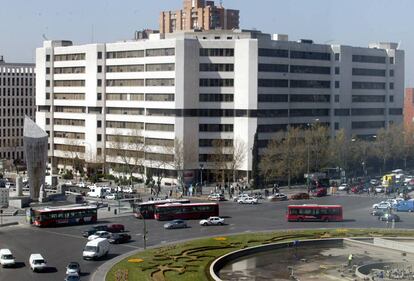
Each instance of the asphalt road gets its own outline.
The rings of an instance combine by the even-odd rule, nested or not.
[[[376,217],[372,217],[369,213],[372,204],[380,201],[379,198],[352,196],[330,196],[316,199],[278,202],[266,202],[256,205],[242,205],[232,202],[220,202],[220,215],[224,217],[227,225],[203,227],[198,225],[198,221],[190,221],[187,229],[166,230],[162,227],[165,222],[161,222],[153,220],[146,220],[148,233],[149,231],[147,246],[159,245],[169,242],[206,236],[225,235],[233,233],[252,232],[267,230],[310,228],[335,228],[339,227],[354,228],[387,228],[385,222],[378,221]],[[16,268],[0,268],[0,280],[16,280],[23,281],[48,280],[55,281],[64,279],[66,265],[71,261],[78,261],[81,265],[82,273],[82,280],[89,280],[90,276],[105,260],[99,261],[83,261],[82,256],[82,250],[88,240],[81,236],[81,232],[89,226],[77,226],[53,228],[38,228],[27,225],[7,227],[0,229],[0,248],[10,248],[19,264]],[[341,204],[344,208],[344,221],[339,223],[331,222],[287,222],[284,217],[287,205],[294,203],[334,204]],[[143,222],[131,216],[113,218],[109,220],[99,220],[100,223],[123,223],[134,240],[127,244],[111,246],[109,259],[129,251],[143,247],[143,240],[142,236]],[[28,263],[30,253],[41,253],[50,267],[46,273],[32,273]],[[402,221],[396,224],[396,228],[414,228],[414,213],[399,213]]]

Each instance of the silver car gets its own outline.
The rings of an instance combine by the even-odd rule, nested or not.
[[[177,219],[170,222],[164,224],[164,228],[167,229],[172,229],[183,228],[187,228],[187,225],[185,221],[183,220]]]

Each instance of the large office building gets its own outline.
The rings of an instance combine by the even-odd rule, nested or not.
[[[342,128],[350,136],[368,137],[392,123],[401,123],[404,93],[404,52],[393,43],[377,43],[365,48],[342,45],[315,44],[311,40],[289,41],[287,35],[273,35],[252,31],[215,31],[205,32],[187,32],[151,35],[148,40],[103,44],[73,45],[67,41],[46,41],[36,54],[37,86],[37,123],[49,133],[49,155],[52,165],[61,167],[67,159],[75,156],[92,162],[122,163],[125,152],[138,150],[133,144],[145,144],[145,149],[138,156],[139,164],[149,169],[162,170],[166,178],[175,176],[175,170],[198,170],[203,167],[203,177],[209,177],[209,171],[216,168],[217,142],[221,145],[227,160],[231,161],[235,144],[243,144],[243,157],[236,169],[245,174],[252,169],[252,147],[257,130],[260,147],[265,147],[267,142],[291,126],[303,126],[315,122],[328,125],[332,136]],[[186,152],[179,167],[174,163],[178,160],[177,139]]]
[[[34,119],[36,110],[35,101],[35,65],[26,63],[9,63],[3,60],[3,56],[0,56],[0,160],[24,161],[23,134],[24,117],[27,116]]]
[[[225,9],[222,5],[216,6],[214,1],[198,0],[184,0],[183,5],[183,9],[176,11],[167,11],[161,12],[159,22],[160,20],[160,32],[164,34],[167,33],[172,33],[177,31],[200,30],[206,31],[218,29],[226,30],[239,29],[239,10]]]

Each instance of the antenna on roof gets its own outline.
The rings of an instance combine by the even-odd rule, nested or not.
[[[401,46],[402,42],[401,39],[398,43],[397,48],[397,50],[399,50]]]
[[[42,38],[47,41],[49,40],[44,33],[43,35],[42,33]]]

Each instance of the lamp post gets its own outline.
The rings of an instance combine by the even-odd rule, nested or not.
[[[202,164],[198,165],[200,166],[200,184],[202,187],[203,183],[203,171],[204,165]]]

